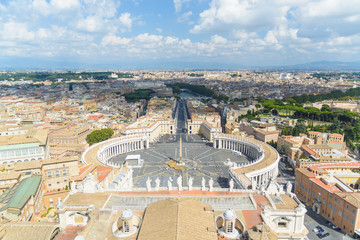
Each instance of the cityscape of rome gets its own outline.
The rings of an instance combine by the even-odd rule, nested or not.
[[[309,1],[245,0],[0,0],[0,240],[317,240],[360,239],[360,0],[315,0]]]
[[[357,72],[312,72],[296,71],[288,72],[262,71],[158,71],[1,72],[0,109],[0,189],[1,239],[268,239],[315,239],[328,233],[327,239],[358,237],[360,198],[359,190],[360,168],[358,144],[359,91]]]

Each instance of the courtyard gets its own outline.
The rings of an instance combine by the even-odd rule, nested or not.
[[[238,164],[250,162],[250,159],[243,155],[239,155],[229,150],[224,150],[214,149],[211,143],[207,142],[204,138],[198,135],[178,134],[176,135],[167,135],[163,136],[156,142],[150,145],[149,149],[140,150],[114,157],[110,161],[120,163],[124,163],[127,155],[140,155],[140,158],[144,160],[142,167],[138,168],[133,168],[133,179],[134,187],[146,187],[146,182],[148,178],[152,179],[151,185],[155,188],[155,180],[158,176],[160,180],[160,187],[167,187],[168,180],[172,181],[172,186],[177,187],[177,177],[182,176],[182,182],[183,186],[188,186],[188,182],[191,176],[193,179],[193,186],[201,188],[203,176],[207,186],[211,177],[214,182],[214,187],[218,187],[227,188],[229,175],[228,171],[229,167],[223,163],[229,160]],[[169,167],[167,163],[172,160],[178,163],[180,154],[179,148],[180,136],[182,139],[182,159],[183,165],[179,165],[183,170],[177,170]]]

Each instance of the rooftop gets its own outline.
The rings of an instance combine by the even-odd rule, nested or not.
[[[201,240],[205,239],[209,240],[217,238],[213,215],[211,211],[212,210],[212,206],[195,200],[183,199],[179,200],[175,199],[169,199],[149,204],[146,210],[141,228],[138,237],[139,240],[147,239],[146,240],[188,239]]]
[[[33,177],[27,178],[23,180],[19,183],[8,189],[0,196],[0,203],[4,204],[6,205],[1,208],[0,207],[0,211],[2,211],[9,208],[22,209],[23,207],[31,196],[36,194],[36,193],[41,181],[41,176],[34,175]],[[19,214],[20,212],[15,211],[12,213]]]
[[[59,227],[57,223],[47,223],[27,222],[12,222],[5,224],[0,227],[0,232],[1,230],[5,231],[5,235],[2,240],[44,240],[52,239],[57,233],[58,227]]]

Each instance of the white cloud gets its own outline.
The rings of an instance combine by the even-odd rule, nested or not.
[[[265,27],[271,27],[283,21],[283,17],[290,8],[287,6],[280,6],[275,2],[264,0],[212,0],[210,4],[210,8],[200,13],[200,18],[199,23],[190,31],[194,33],[228,31],[235,29],[245,29],[255,31]]]
[[[299,10],[304,17],[312,17],[310,18],[319,17],[346,17],[350,14],[358,14],[360,10],[360,5],[358,0],[345,0],[347,1],[339,0],[320,0],[316,1],[307,1],[306,4],[301,5]]]
[[[80,7],[81,5],[79,1],[80,0],[51,0],[50,3],[50,5],[54,8],[58,10],[72,10]]]
[[[258,36],[259,35],[255,32],[248,32],[244,30],[241,29],[239,30],[234,29],[230,34],[231,37],[233,38],[247,40],[251,38],[257,38]]]
[[[131,30],[133,19],[131,18],[131,14],[127,12],[122,14],[121,14],[119,18],[120,24],[128,30]]]
[[[217,35],[213,35],[211,38],[211,42],[217,44],[226,44],[228,42],[227,39],[224,38],[224,37]]]
[[[116,16],[117,10],[120,4],[120,1],[116,0],[83,0],[84,6],[89,15],[95,15],[102,18],[112,18]]]
[[[118,37],[114,35],[108,35],[104,37],[103,36],[101,43],[102,46],[111,45],[126,45],[130,43],[131,39],[127,38],[124,38]]]
[[[192,11],[187,11],[189,12],[186,12],[179,17],[177,19],[178,22],[184,22],[188,21],[191,15],[192,15]]]
[[[360,14],[358,15],[353,15],[345,18],[345,21],[351,23],[355,23],[360,21]]]
[[[0,11],[5,11],[6,9],[6,7],[0,3]]]
[[[45,0],[36,0],[32,1],[32,6],[36,12],[37,12],[43,15],[47,15],[50,14],[50,10],[51,10],[49,3]]]
[[[35,33],[28,30],[28,27],[26,23],[11,22],[7,22],[3,24],[3,28],[0,34],[1,34],[3,39],[9,39],[21,41],[29,41],[34,39],[35,37]]]
[[[90,16],[84,19],[80,19],[76,25],[78,29],[89,32],[96,32],[102,29],[102,20],[94,16]]]
[[[182,8],[182,5],[185,3],[190,2],[190,0],[174,0],[174,4],[175,10],[176,12],[180,12]]]

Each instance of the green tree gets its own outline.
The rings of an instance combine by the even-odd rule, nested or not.
[[[105,128],[107,129],[95,130],[91,132],[91,133],[87,135],[86,140],[89,145],[103,141],[110,138],[114,133],[114,131],[110,128]]]
[[[321,108],[321,111],[324,112],[331,112],[332,111],[329,105],[325,104],[323,104]]]

